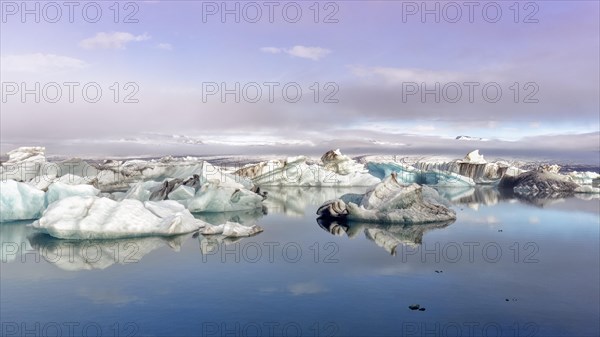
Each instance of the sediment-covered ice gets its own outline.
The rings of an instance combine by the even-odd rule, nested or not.
[[[181,205],[175,201],[145,202],[128,199],[118,202],[110,199],[91,196],[73,196],[58,201],[48,206],[40,219],[32,224],[33,227],[55,237],[65,239],[110,239],[141,236],[169,236],[192,232],[206,225],[203,221],[197,220]]]
[[[45,193],[42,191],[26,183],[18,182],[10,179],[5,181],[0,181],[0,222],[6,222],[18,220],[38,219],[45,207]]]
[[[192,199],[180,200],[190,211],[195,213],[208,212],[223,212],[238,211],[262,208],[263,204],[264,196],[249,190],[238,184],[226,183],[225,184],[214,181],[205,184],[198,190]]]
[[[555,173],[555,169],[548,170],[544,167],[540,167],[538,170],[530,171],[521,174],[515,177],[505,176],[497,186],[502,189],[511,189],[516,193],[522,195],[535,196],[544,198],[551,197],[562,197],[575,192],[579,185],[573,182],[568,176]]]
[[[256,164],[247,165],[235,172],[237,175],[252,179],[253,183],[259,186],[327,186],[331,187],[352,186],[371,186],[381,180],[369,174],[363,165],[356,162],[350,158],[341,154],[339,150],[326,152],[319,162],[313,162],[304,156],[290,157],[285,160],[273,160]]]
[[[416,184],[404,185],[398,182],[396,174],[392,174],[376,185],[364,195],[345,195],[338,199],[324,203],[316,213],[321,216],[370,222],[393,223],[399,223],[406,224],[435,222],[452,220],[456,218],[455,212],[446,206],[446,202],[432,188]]]
[[[471,178],[452,172],[435,169],[428,171],[421,170],[402,163],[386,162],[382,163],[370,162],[366,165],[372,175],[381,178],[388,176],[393,172],[397,174],[398,181],[403,184],[410,184],[414,183],[421,184],[438,186],[455,187],[465,187],[474,186],[476,183]]]
[[[190,211],[194,213],[209,212],[223,212],[247,210],[258,208],[262,208],[262,202],[266,195],[257,193],[253,191],[246,189],[244,185],[232,182],[224,183],[217,180],[213,180],[200,185],[198,180],[193,177],[185,180],[176,179],[172,180],[166,180],[162,183],[156,182],[150,182],[138,183],[131,187],[129,191],[125,193],[124,198],[145,201],[173,200],[184,206]]]

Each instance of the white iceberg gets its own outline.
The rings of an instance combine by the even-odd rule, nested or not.
[[[200,186],[194,183],[197,188],[191,186],[185,185],[188,181],[193,181],[191,178],[185,181],[179,180],[166,180],[162,183],[150,181],[150,182],[138,183],[131,187],[124,196],[125,199],[133,199],[143,201],[173,200],[184,206],[190,211],[195,213],[210,212],[224,212],[248,210],[258,208],[262,208],[262,203],[265,196],[246,189],[243,185],[231,182],[227,183],[223,183],[217,180],[210,181]]]
[[[98,196],[101,191],[90,185],[71,185],[60,182],[55,182],[50,185],[46,194],[46,205],[49,205],[56,201],[69,197],[74,196]]]
[[[586,172],[580,172],[575,171],[567,173],[567,176],[574,182],[580,185],[593,185],[595,181],[598,182],[600,181],[600,174],[593,172],[588,171]]]
[[[213,181],[205,184],[196,192],[194,197],[190,199],[177,201],[183,204],[193,213],[210,212],[223,212],[238,211],[262,208],[263,204],[264,196],[244,188],[241,184],[221,183],[217,181]]]
[[[246,165],[235,174],[245,177],[251,178],[254,184],[260,186],[306,186],[337,187],[370,186],[381,181],[367,172],[364,166],[345,156],[344,157],[339,150],[327,152],[322,158],[320,163],[316,162],[312,162],[304,156],[290,157],[285,160],[273,160],[256,164]]]
[[[0,181],[0,222],[6,222],[18,220],[23,220],[38,219],[45,207],[45,193],[42,191],[26,183],[18,182],[10,179],[5,181]]]
[[[0,180],[5,181],[10,179],[21,182],[26,182],[34,178],[42,173],[44,165],[46,164],[45,151],[45,147],[21,147],[7,153],[9,159],[0,165]]]
[[[58,201],[52,204],[45,210],[40,219],[32,224],[33,227],[55,237],[65,239],[110,239],[141,236],[169,236],[192,232],[206,225],[203,221],[195,219],[184,207],[175,201],[145,202],[128,199],[119,202],[106,198],[73,196]]]
[[[340,218],[370,222],[395,223],[409,224],[447,221],[456,219],[456,213],[447,207],[447,202],[440,197],[434,189],[416,184],[408,185],[400,184],[393,173],[363,195],[344,195],[339,199],[327,202],[321,206],[317,212],[320,216]]]

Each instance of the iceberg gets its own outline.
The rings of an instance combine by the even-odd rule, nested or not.
[[[0,222],[6,222],[18,220],[27,220],[39,218],[45,207],[45,193],[42,191],[26,183],[18,182],[10,179],[5,181],[0,181]]]
[[[0,165],[0,180],[5,181],[10,179],[21,182],[26,182],[41,174],[44,165],[46,162],[44,147],[20,147],[7,153],[9,159]]]
[[[452,178],[456,178],[456,182],[464,180],[460,177],[466,177],[472,179],[475,184],[493,184],[498,183],[501,178],[506,175],[515,176],[526,171],[524,171],[504,161],[488,162],[479,152],[479,150],[470,151],[462,160],[456,160],[452,161],[432,159],[416,161],[413,165],[414,167],[421,170],[426,173],[433,172],[447,174]],[[442,184],[438,183],[439,186],[449,186],[444,184],[447,179],[442,179]]]
[[[259,194],[247,189],[241,184],[231,182],[227,183],[223,183],[217,180],[211,180],[199,186],[199,177],[197,175],[184,181],[180,179],[166,180],[162,183],[150,181],[151,182],[138,183],[131,187],[124,196],[125,199],[133,199],[143,201],[149,201],[172,200],[177,202],[184,206],[190,211],[194,213],[209,212],[224,212],[248,210],[258,208],[262,208],[262,203],[266,196],[265,194]]]
[[[413,183],[425,185],[443,186],[450,187],[466,187],[475,186],[476,184],[474,180],[466,176],[461,175],[457,173],[437,169],[433,169],[428,171],[424,171],[402,163],[386,162],[381,163],[369,162],[367,165],[369,172],[376,177],[383,179],[393,173],[397,174],[397,180],[403,184],[411,184]]]
[[[221,183],[217,181],[213,181],[205,184],[198,190],[193,198],[181,201],[190,211],[195,213],[208,212],[223,212],[238,211],[254,209],[263,207],[263,202],[265,196],[246,189],[241,184],[231,184]]]
[[[553,197],[560,197],[571,194],[580,186],[575,183],[567,176],[556,173],[554,169],[548,170],[544,167],[540,167],[538,170],[522,173],[515,177],[507,176],[503,177],[499,183],[497,188],[504,189],[512,189],[516,194],[534,196],[542,198]]]
[[[341,154],[342,153],[338,150],[328,152],[322,157],[320,162],[313,162],[304,156],[290,157],[285,160],[274,160],[247,165],[235,172],[235,174],[252,179],[254,184],[260,186],[288,186],[337,187],[370,186],[381,181],[379,179],[369,174],[363,165],[356,162],[350,158]]]
[[[16,149],[8,152],[9,159],[3,164],[12,164],[25,162],[29,161],[30,162],[46,162],[45,153],[45,147],[20,147]]]
[[[33,223],[32,227],[57,238],[66,239],[111,239],[142,236],[169,236],[196,231],[206,225],[203,221],[195,219],[184,207],[175,201],[145,202],[129,199],[118,202],[107,198],[101,198],[93,196],[73,196],[58,201],[50,205],[43,213],[41,218]]]
[[[363,195],[347,194],[338,199],[326,202],[318,209],[317,214],[321,216],[369,222],[393,223],[408,224],[446,221],[456,219],[456,213],[447,206],[447,202],[432,188],[416,184],[404,185],[398,182],[396,174],[392,174],[376,185]]]
[[[48,188],[48,190],[45,196],[46,198],[46,205],[49,205],[56,201],[69,197],[74,196],[98,196],[101,191],[90,185],[72,185],[66,184],[58,181],[51,184]]]
[[[600,181],[600,174],[599,174],[595,172],[580,172],[575,171],[567,173],[567,176],[574,182],[580,185],[597,185]]]

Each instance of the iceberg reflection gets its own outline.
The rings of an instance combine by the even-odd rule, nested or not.
[[[432,230],[444,228],[452,224],[454,220],[433,223],[404,225],[394,224],[380,224],[334,220],[330,218],[321,217],[316,220],[320,227],[332,234],[341,237],[344,233],[350,238],[356,237],[360,232],[364,232],[365,236],[369,239],[392,255],[396,255],[396,250],[399,245],[407,245],[411,246],[420,245],[425,233]]]
[[[183,243],[189,236],[183,235],[168,237],[151,237],[108,240],[70,240],[58,239],[44,233],[35,233],[28,237],[30,245],[39,252],[43,259],[61,269],[68,271],[76,271],[100,269],[105,269],[115,264],[125,264],[138,263],[144,256],[157,249],[167,246],[175,251],[179,251]]]

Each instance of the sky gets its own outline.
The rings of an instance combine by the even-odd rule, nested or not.
[[[461,153],[478,147],[484,154],[552,157],[599,163],[600,157],[600,10],[598,1],[447,2],[443,1],[330,1],[212,2],[208,1],[84,2],[1,1],[0,75],[2,84],[0,153],[22,145],[45,145],[49,152],[78,155],[115,155],[321,153],[332,147],[355,153]],[[482,140],[455,140],[460,134]]]

